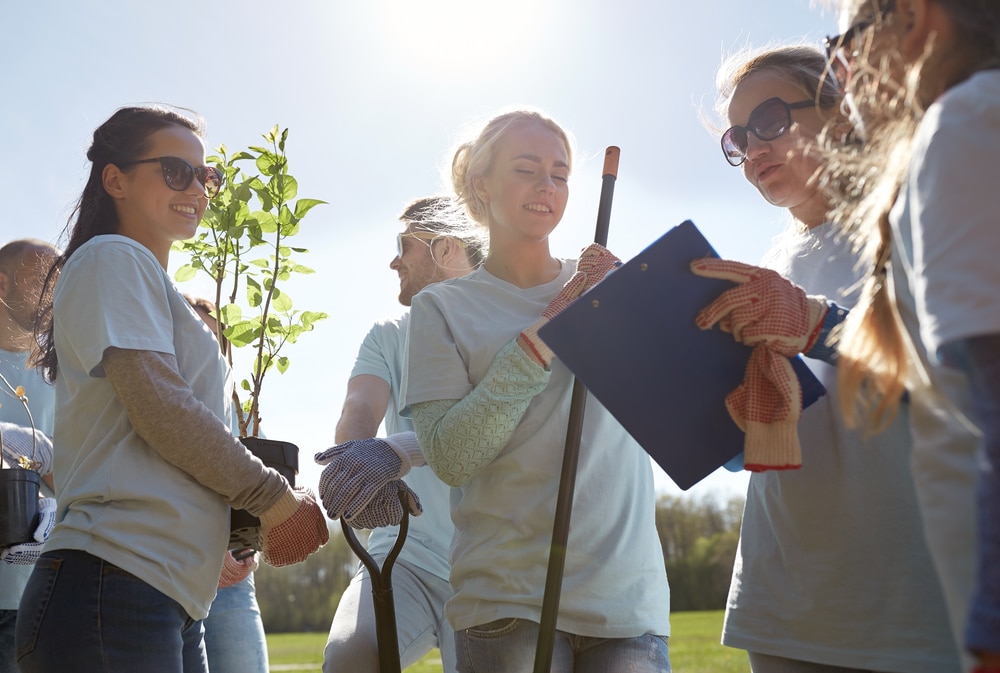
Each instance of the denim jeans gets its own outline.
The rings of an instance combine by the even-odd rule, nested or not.
[[[211,673],[268,673],[268,658],[265,634],[255,593],[254,579],[252,574],[240,583],[219,590],[212,604],[209,615],[204,621],[205,643]]]
[[[551,673],[670,673],[667,638],[650,634],[637,637],[612,639],[579,636],[557,630],[555,634],[551,667]],[[533,672],[539,629],[539,624],[528,620],[505,618],[456,633],[458,668],[460,673],[529,673]]]
[[[15,647],[14,643],[16,610],[0,610],[0,673],[19,673],[15,659]]]
[[[80,673],[207,673],[202,622],[191,619],[179,604],[133,575],[100,558],[79,550],[54,550],[43,554],[37,562],[22,597],[16,627],[16,650],[21,673],[42,673],[65,670]]]

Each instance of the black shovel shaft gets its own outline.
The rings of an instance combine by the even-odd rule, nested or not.
[[[405,496],[400,494],[403,507],[403,516],[400,523],[396,541],[380,568],[374,559],[360,542],[347,522],[341,519],[342,529],[348,544],[368,571],[371,582],[379,657],[379,673],[401,673],[401,664],[397,633],[391,575],[392,568],[405,541],[408,530],[408,511],[406,507]]]
[[[544,593],[534,668],[534,673],[548,673],[551,666],[570,522],[587,394],[586,388],[578,379],[574,379],[569,418],[557,499],[551,546]],[[611,146],[606,150],[595,237],[595,242],[603,246],[607,244],[611,207],[617,174],[620,151],[618,147]]]

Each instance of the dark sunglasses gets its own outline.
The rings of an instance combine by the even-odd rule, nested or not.
[[[722,136],[721,141],[722,149],[727,160],[733,166],[740,166],[746,161],[749,142],[749,134],[752,133],[762,141],[775,140],[786,132],[792,123],[791,110],[796,109],[814,107],[817,102],[810,100],[788,103],[777,96],[760,103],[751,113],[746,126],[731,126]]]
[[[839,50],[849,50],[851,46],[865,30],[879,22],[885,20],[886,14],[895,10],[895,0],[884,2],[877,12],[870,17],[863,19],[852,25],[843,33],[825,37],[823,41],[828,60],[832,60]]]
[[[210,199],[216,196],[220,191],[223,181],[223,176],[217,168],[209,166],[194,167],[186,161],[178,157],[164,156],[121,163],[116,165],[123,169],[136,164],[153,163],[159,162],[164,181],[169,188],[176,191],[185,191],[196,177],[202,186],[206,197]]]

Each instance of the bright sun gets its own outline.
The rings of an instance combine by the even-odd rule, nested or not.
[[[419,71],[441,71],[451,73],[489,68],[511,69],[521,64],[520,48],[527,40],[539,39],[540,28],[548,23],[544,5],[526,0],[379,0],[375,5],[375,13],[384,30],[387,50],[394,54],[399,63]]]

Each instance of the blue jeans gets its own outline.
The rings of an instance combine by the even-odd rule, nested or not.
[[[606,638],[586,637],[558,631],[555,634],[551,667],[551,673],[671,673],[666,637],[649,634],[633,638]],[[528,620],[505,618],[455,633],[459,673],[529,673],[533,672],[539,629],[539,624]]]
[[[71,670],[80,673],[207,673],[202,623],[190,618],[179,604],[133,575],[100,558],[79,550],[55,550],[43,554],[37,562],[22,596],[16,627],[16,652],[22,673],[52,673]]]
[[[255,593],[254,581],[252,574],[243,581],[219,590],[211,606],[209,616],[204,620],[205,642],[211,673],[268,673],[268,658],[265,634]]]
[[[15,648],[14,643],[16,610],[0,610],[0,673],[19,673],[15,658]]]

